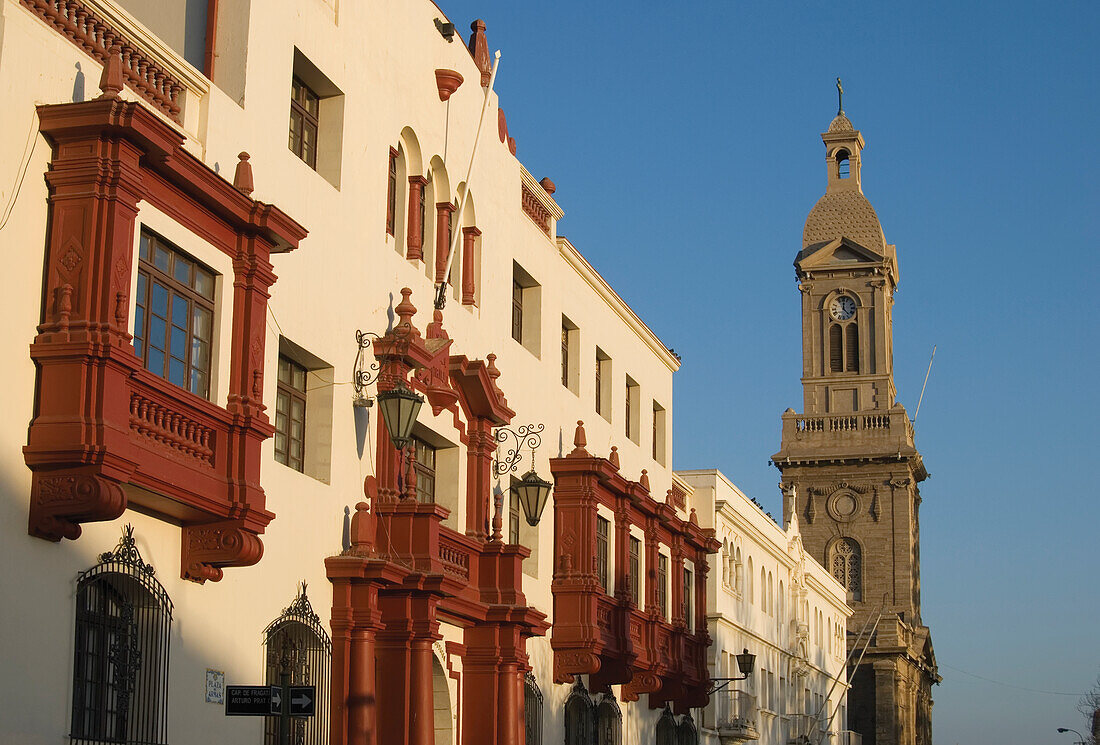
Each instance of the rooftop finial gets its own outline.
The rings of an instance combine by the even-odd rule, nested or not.
[[[836,85],[838,92],[838,116],[844,115],[843,104],[842,102],[844,90],[843,89],[840,76],[836,80]]]

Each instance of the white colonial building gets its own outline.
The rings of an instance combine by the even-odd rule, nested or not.
[[[718,470],[679,471],[676,475],[692,487],[701,525],[714,528],[723,548],[713,557],[708,584],[708,628],[714,644],[708,652],[714,678],[740,677],[736,656],[746,650],[755,656],[755,668],[746,681],[735,681],[713,696],[711,706],[704,712],[702,728],[707,743],[757,740],[763,745],[785,745],[791,743],[832,743],[836,745],[857,745],[859,736],[847,730],[846,622],[851,613],[843,586],[804,551],[796,517],[784,528]]]
[[[752,573],[806,592],[819,617],[843,625],[845,609],[824,575],[792,555],[781,530],[725,492],[690,487],[672,474],[672,376],[681,363],[556,228],[563,216],[549,179],[536,180],[524,167],[491,81],[492,57],[482,21],[465,33],[431,0],[336,2],[332,0],[0,0],[0,161],[4,166],[0,236],[8,257],[0,339],[7,414],[0,426],[0,659],[1,741],[24,743],[276,743],[280,717],[230,715],[226,686],[282,684],[313,686],[316,714],[288,725],[294,744],[697,743],[714,666],[747,645],[760,659],[761,734],[777,731],[800,685],[825,697],[824,677],[839,665],[808,609],[789,631],[747,591],[718,590],[708,566],[738,535]],[[554,486],[548,503],[530,510],[512,487],[528,469]],[[405,432],[379,413],[403,395],[423,402]],[[485,119],[468,190],[465,182],[482,113]],[[815,629],[799,654],[800,624]],[[782,677],[804,659],[806,675]],[[432,311],[441,282],[447,302]]]

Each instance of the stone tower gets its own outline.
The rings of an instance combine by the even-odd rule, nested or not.
[[[919,485],[928,475],[914,441],[914,429],[905,409],[896,401],[892,362],[892,304],[899,277],[895,246],[886,243],[877,215],[861,189],[861,155],[865,141],[841,110],[822,136],[826,151],[827,189],[806,219],[801,250],[794,260],[801,298],[803,413],[788,409],[783,415],[781,450],[772,457],[783,476],[785,522],[797,511],[805,548],[848,588],[848,601],[855,611],[847,631],[853,664],[871,638],[858,670],[849,669],[848,728],[863,734],[863,745],[931,745],[931,685],[939,680],[928,628],[922,624],[920,606]]]

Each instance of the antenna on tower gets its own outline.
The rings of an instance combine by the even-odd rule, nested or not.
[[[923,397],[936,351],[936,345],[934,345],[931,355],[930,360],[924,381],[916,410],[914,414],[913,421],[915,423],[919,415],[919,411],[923,398]]]

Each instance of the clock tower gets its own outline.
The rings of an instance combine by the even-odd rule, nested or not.
[[[914,441],[914,429],[905,409],[897,401],[893,374],[892,307],[899,278],[896,247],[887,243],[877,216],[861,187],[863,139],[841,109],[824,134],[827,188],[806,219],[801,248],[794,261],[801,301],[803,412],[788,409],[783,415],[781,447],[772,460],[783,476],[785,523],[797,512],[805,548],[846,587],[853,612],[847,634],[851,665],[863,654],[859,667],[849,667],[848,728],[861,733],[864,745],[931,745],[931,685],[939,680],[928,627],[922,624],[920,604],[919,485],[928,475]]]

